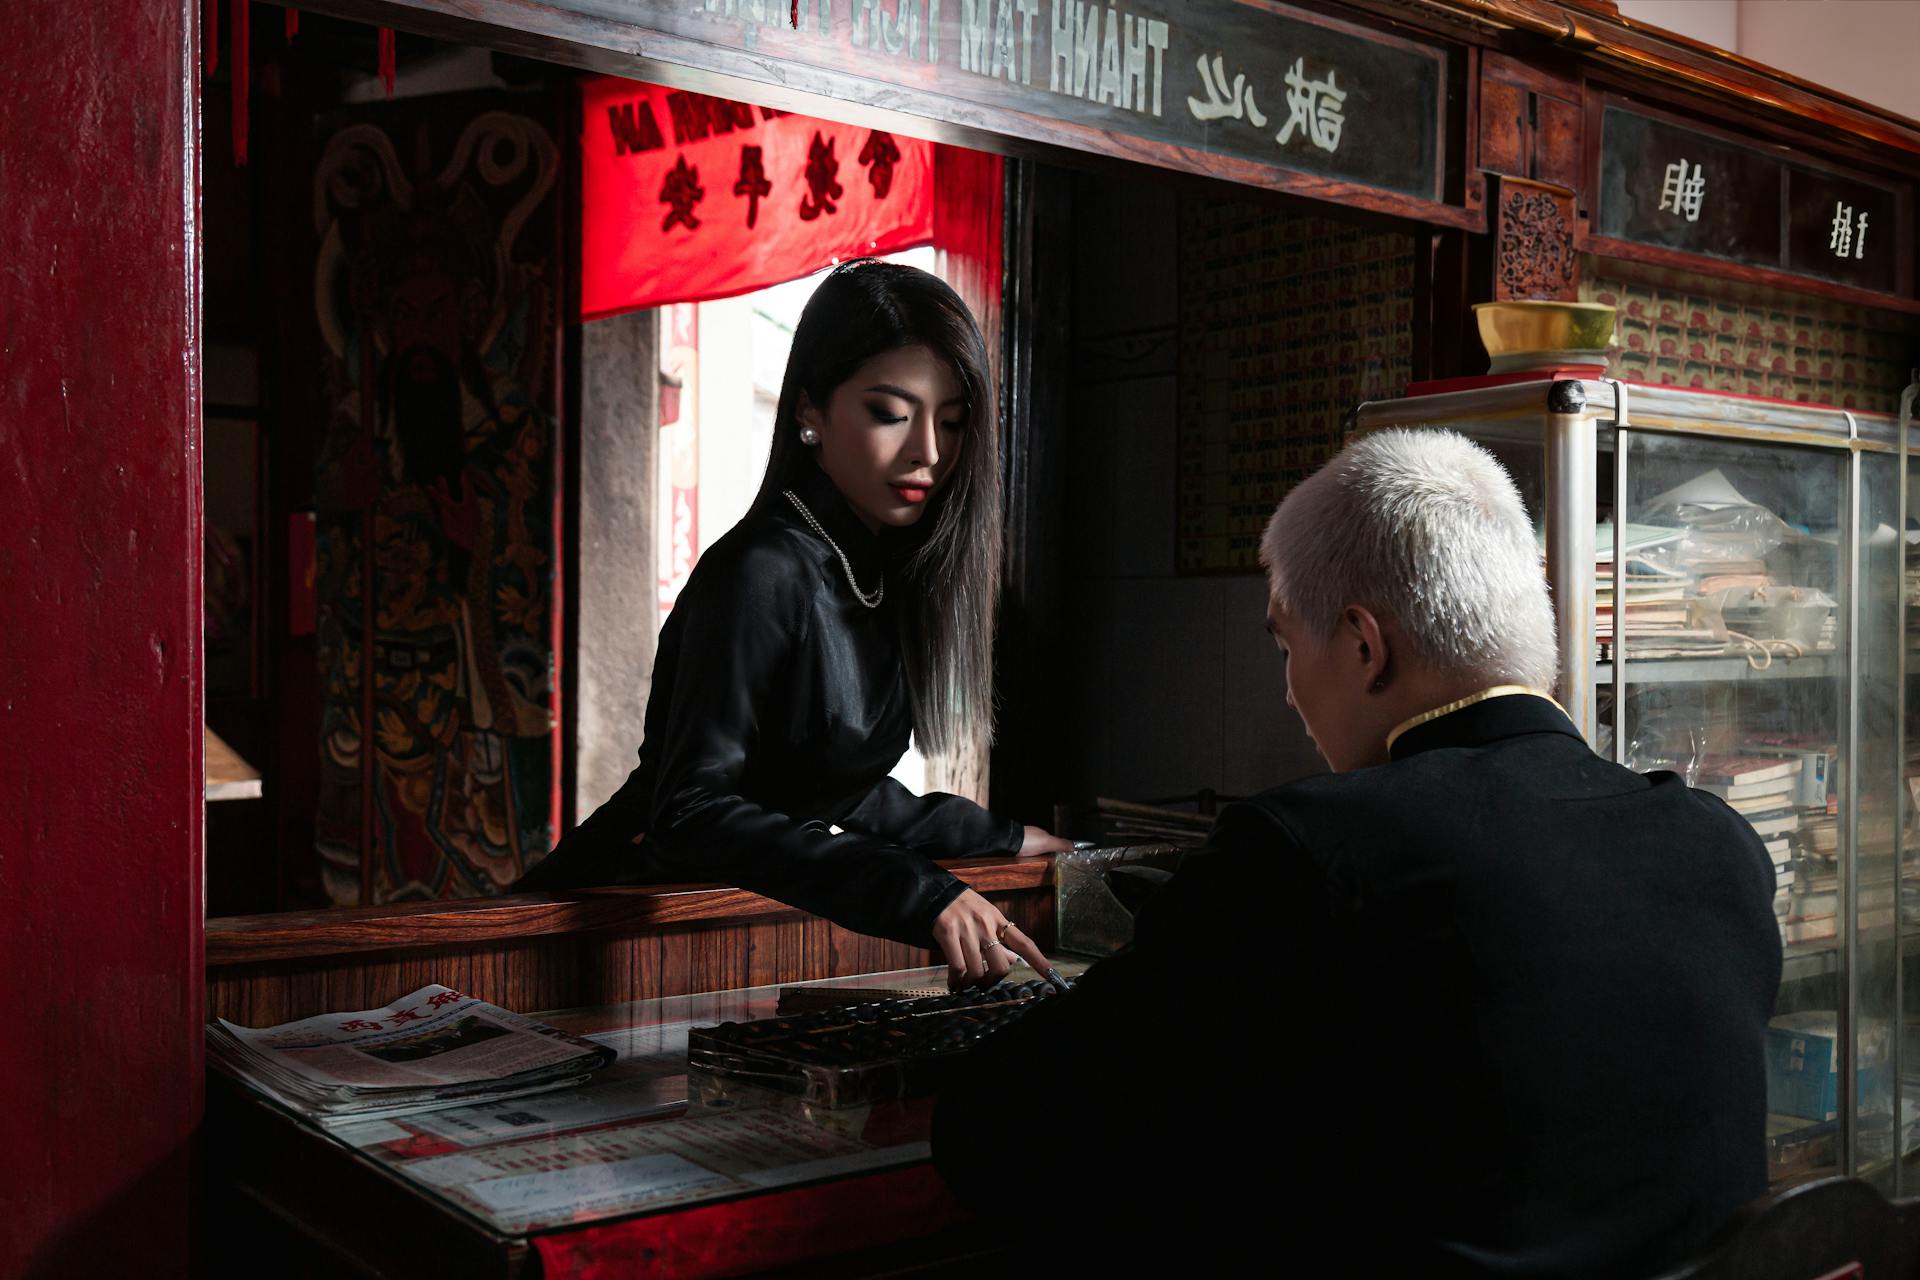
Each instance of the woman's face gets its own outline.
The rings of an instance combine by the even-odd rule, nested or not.
[[[913,345],[872,357],[835,389],[825,407],[802,403],[799,424],[818,433],[816,452],[819,464],[870,530],[912,526],[924,516],[930,498],[950,476],[963,441],[965,408],[961,385],[948,364],[923,345]]]

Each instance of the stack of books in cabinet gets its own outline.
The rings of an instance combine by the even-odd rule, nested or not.
[[[1776,884],[1775,911],[1786,937],[1792,915],[1797,866],[1792,836],[1800,830],[1802,817],[1799,801],[1803,762],[1800,758],[1759,755],[1713,757],[1702,762],[1695,785],[1719,796],[1754,828],[1772,860]]]

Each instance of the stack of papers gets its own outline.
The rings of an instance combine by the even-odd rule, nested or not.
[[[1725,635],[1696,624],[1689,602],[1696,593],[1695,575],[1667,564],[1656,550],[1685,538],[1687,530],[1629,523],[1626,533],[1626,557],[1623,573],[1616,573],[1613,525],[1604,522],[1596,527],[1596,640],[1611,649],[1618,633],[1625,636],[1630,656],[1637,658],[1712,655],[1725,652]]]
[[[437,1109],[487,1103],[575,1085],[616,1058],[614,1050],[441,986],[431,984],[382,1009],[320,1016],[264,1029],[244,1028],[220,1019],[206,1028],[210,1065],[326,1127],[364,1120],[393,1118]]]

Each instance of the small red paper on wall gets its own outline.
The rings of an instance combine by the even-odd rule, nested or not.
[[[932,143],[614,77],[588,79],[583,86],[582,315],[589,320],[644,307],[737,295],[809,274],[846,258],[889,253],[933,240]]]

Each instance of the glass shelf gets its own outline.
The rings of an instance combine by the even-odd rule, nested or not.
[[[1693,658],[1651,659],[1629,659],[1628,668],[1630,683],[1636,685],[1655,683],[1712,682],[1831,677],[1844,671],[1837,654],[1817,653],[1794,658],[1776,656],[1770,666],[1755,668],[1742,656],[1735,655]],[[1601,661],[1593,666],[1596,687],[1608,687],[1613,679],[1613,662]]]

